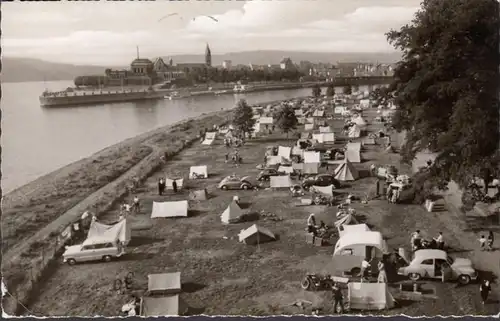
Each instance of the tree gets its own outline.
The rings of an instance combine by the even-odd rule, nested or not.
[[[335,90],[333,85],[329,85],[331,86],[328,86],[326,92],[326,96],[331,97],[333,97],[335,94]]]
[[[393,83],[391,87],[398,109],[393,118],[393,126],[400,132],[406,132],[406,141],[401,150],[403,161],[410,163],[418,152],[428,149],[439,154],[428,170],[428,176],[436,181],[455,181],[461,188],[467,188],[473,177],[481,177],[487,186],[494,175],[498,175],[500,160],[498,153],[499,128],[499,104],[497,96],[499,86],[498,19],[498,2],[491,0],[424,0],[411,23],[404,26],[398,31],[392,30],[387,34],[388,41],[396,48],[402,51],[402,58],[395,70]]]
[[[316,98],[320,97],[321,95],[321,91],[322,91],[320,86],[319,85],[315,85],[312,89],[312,96]]]
[[[233,114],[233,118],[232,123],[235,128],[239,133],[246,134],[252,133],[254,129],[253,127],[257,121],[253,117],[253,111],[251,107],[247,103],[244,99],[240,99],[238,102]]]
[[[343,93],[346,95],[351,95],[352,93],[352,87],[349,85],[347,85],[343,87]]]
[[[287,134],[287,138],[290,131],[295,130],[298,124],[298,120],[294,112],[294,110],[290,105],[286,104],[279,109],[275,115],[276,119],[276,123],[278,127],[279,128],[285,133]]]
[[[370,93],[370,99],[372,99],[375,103],[377,105],[383,106],[387,106],[389,102],[393,97],[391,91],[386,87],[379,87],[375,89]]]

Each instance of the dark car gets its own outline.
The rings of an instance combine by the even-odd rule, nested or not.
[[[270,180],[270,177],[273,176],[280,176],[280,173],[275,169],[271,168],[267,168],[263,170],[258,174],[257,179],[259,181],[265,181]]]
[[[327,174],[320,174],[313,177],[307,179],[302,183],[302,187],[306,190],[308,190],[312,186],[319,186],[323,187],[331,185],[333,185],[336,189],[341,188],[341,184],[340,183],[333,175]]]

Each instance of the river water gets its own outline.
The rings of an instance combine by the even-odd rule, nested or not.
[[[203,113],[232,108],[239,99],[244,98],[251,104],[307,96],[311,94],[311,89],[300,89],[250,93],[243,95],[199,96],[181,100],[166,100],[110,104],[93,106],[58,108],[40,108],[38,97],[45,88],[52,90],[60,90],[72,85],[72,81],[47,82],[3,83],[1,104],[2,114],[1,124],[2,134],[1,138],[2,152],[2,188],[4,193],[8,192],[52,171],[88,156],[120,141],[157,128],[177,122],[186,118],[197,116]],[[359,90],[368,90],[362,85]]]

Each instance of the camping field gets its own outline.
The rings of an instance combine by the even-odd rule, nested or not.
[[[331,260],[332,246],[319,247],[306,243],[306,219],[311,212],[330,226],[335,221],[336,207],[318,206],[296,206],[297,201],[288,190],[228,191],[217,190],[217,185],[223,178],[233,173],[240,176],[257,175],[256,165],[262,163],[266,147],[270,145],[292,146],[297,138],[286,139],[284,134],[275,133],[248,142],[238,150],[244,162],[238,167],[224,161],[226,152],[231,151],[224,146],[220,136],[212,146],[195,144],[170,160],[136,192],[142,203],[141,213],[131,215],[132,239],[124,257],[110,263],[91,263],[69,266],[61,264],[41,287],[38,295],[28,307],[34,314],[40,316],[114,316],[119,315],[121,306],[129,301],[129,293],[141,294],[147,288],[147,274],[167,272],[181,272],[183,292],[181,296],[190,308],[190,314],[227,315],[256,315],[301,314],[302,310],[289,305],[298,299],[308,300],[328,314],[334,312],[331,292],[305,292],[299,286],[306,272],[318,272]],[[462,218],[451,212],[428,213],[421,205],[388,204],[385,200],[370,200],[367,205],[356,201],[352,206],[361,222],[365,222],[385,236],[391,248],[408,247],[411,232],[419,228],[425,236],[433,237],[442,231],[453,256],[470,257],[479,269],[498,273],[500,258],[497,251],[492,253],[478,252],[477,234],[465,232]],[[417,316],[489,314],[498,313],[498,302],[484,306],[480,302],[478,287],[475,283],[460,288],[454,283],[442,283],[428,280],[427,284],[434,296],[418,302],[400,300],[398,308],[374,313],[379,314],[402,314]],[[209,199],[205,201],[190,201],[189,218],[151,219],[152,201],[188,200],[190,191],[207,188]],[[220,220],[220,215],[230,203],[233,195],[238,195],[244,212],[262,214],[257,221],[223,225]],[[255,223],[269,229],[279,237],[276,241],[253,246],[238,242],[237,233]],[[358,169],[368,169],[371,163],[387,164],[392,163],[405,172],[410,169],[400,165],[398,154],[387,154],[380,146],[369,146],[362,154],[367,161],[354,165]],[[351,192],[359,198],[374,192],[375,178],[367,177],[350,183],[338,192],[346,193]],[[185,189],[176,194],[171,191],[160,197],[157,191],[158,178],[165,177],[185,177]],[[117,277],[123,278],[129,271],[135,274],[134,288],[125,294],[113,290],[113,283]],[[187,180],[189,166],[208,165],[209,179]],[[105,223],[118,220],[119,210],[118,204],[113,211],[99,215],[99,220]],[[266,219],[265,213],[271,213],[283,219],[276,221]],[[369,112],[363,114],[370,123],[377,113]],[[335,132],[339,134],[339,122],[335,121]],[[378,126],[370,125],[369,130],[374,131]],[[122,202],[131,202],[131,196]],[[492,300],[499,299],[492,293]]]

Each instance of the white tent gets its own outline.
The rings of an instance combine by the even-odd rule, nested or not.
[[[205,135],[205,139],[209,139],[214,140],[216,139],[216,132],[206,132]]]
[[[259,119],[259,123],[262,125],[272,125],[274,121],[273,118],[274,117],[260,117]]]
[[[342,106],[336,106],[334,109],[334,113],[337,114],[343,114],[348,111],[347,108],[348,107]]]
[[[256,122],[253,126],[253,129],[254,133],[257,133],[261,131],[260,123]]]
[[[334,174],[336,179],[342,181],[353,181],[359,178],[359,174],[357,170],[354,166],[349,160],[348,156],[346,156],[341,164],[340,163],[336,169],[335,168]]]
[[[208,172],[206,164],[201,166],[191,166],[190,169],[189,177],[190,179],[201,178],[208,178]]]
[[[268,156],[267,159],[267,163],[268,165],[272,165],[283,164],[287,162],[287,159],[285,159],[281,156],[275,155],[277,156]]]
[[[265,228],[258,226],[255,224],[250,227],[246,229],[240,231],[239,236],[239,241],[248,244],[254,244],[254,245],[270,241],[276,239],[276,236],[269,230]]]
[[[361,128],[357,125],[356,124],[352,126],[349,129],[348,137],[351,138],[359,138],[361,135]]]
[[[305,151],[304,154],[304,163],[320,163],[321,161],[320,152],[309,151]]]
[[[361,127],[363,127],[367,125],[366,121],[363,119],[361,115],[358,116],[353,118],[351,121],[357,125]]]
[[[92,221],[90,225],[86,240],[85,242],[89,243],[93,243],[99,240],[99,241],[107,239],[111,240],[113,242],[118,240],[126,245],[128,244],[131,238],[131,229],[129,223],[128,225],[125,218],[117,223],[112,225],[108,225],[100,223],[96,221]]]
[[[204,139],[202,143],[202,145],[213,145],[215,141],[214,139]]]
[[[347,148],[346,150],[345,157],[350,161],[354,163],[360,163],[361,161],[361,143],[359,142],[352,142],[347,144]]]
[[[173,272],[175,273],[170,273],[148,274],[148,294],[153,294],[151,295],[158,294],[177,294],[181,292],[181,272]]]
[[[334,222],[335,226],[338,228],[339,228],[344,225],[353,224],[358,224],[358,222],[355,217],[351,214],[347,214],[338,220]]]
[[[290,155],[291,155],[292,148],[290,147],[279,146],[278,149],[278,156],[280,156],[286,159],[290,159]]]
[[[395,300],[389,291],[387,283],[377,283],[355,282],[350,282],[348,285],[348,293],[350,309],[355,310],[381,310],[393,308],[395,305]]]
[[[306,118],[307,123],[314,124],[315,121],[313,117],[310,117]]]
[[[331,143],[335,142],[335,136],[333,132],[328,132],[330,133],[325,133],[321,134],[323,135],[323,142],[327,143]]]
[[[287,175],[285,176],[271,176],[270,179],[270,187],[273,188],[288,188],[292,186],[292,182],[290,178],[291,177]]]
[[[332,132],[332,131],[330,127],[331,126],[320,126],[319,129],[320,133],[328,133]]]
[[[295,116],[302,116],[304,114],[302,109],[295,109],[294,112]]]
[[[315,133],[317,134],[313,134],[313,140],[315,140],[319,142],[319,143],[323,143],[324,141],[324,134],[320,133]]]
[[[292,149],[292,155],[297,155],[303,157],[304,152],[303,148],[302,150],[299,146],[294,146]]]
[[[183,182],[184,182],[183,178],[177,179],[172,179],[166,178],[165,182],[166,184],[166,189],[169,190],[173,189],[173,185],[172,187],[173,181],[176,181],[177,187],[179,190],[183,188]]]
[[[289,174],[293,173],[294,169],[292,166],[279,166],[278,171],[279,172],[284,172],[288,174]]]
[[[297,117],[298,123],[299,124],[305,124],[306,122],[306,118],[304,117]]]
[[[305,126],[304,130],[313,130],[314,128],[314,124],[308,123],[309,124],[305,124]]]
[[[324,186],[317,186],[313,185],[312,188],[313,190],[318,192],[319,193],[330,196],[333,196],[334,185]]]
[[[369,108],[371,104],[370,100],[368,99],[363,99],[359,101],[359,104],[360,108],[365,109]]]
[[[153,204],[151,218],[179,217],[188,217],[188,200],[183,201],[159,202],[153,201]]]
[[[187,313],[188,309],[186,303],[182,300],[178,294],[174,295],[159,297],[143,297],[141,301],[141,308],[140,315],[146,317],[171,316],[181,316]]]
[[[239,206],[235,201],[232,201],[228,207],[226,209],[221,215],[221,219],[222,223],[227,224],[238,222],[243,214],[243,212]]]

